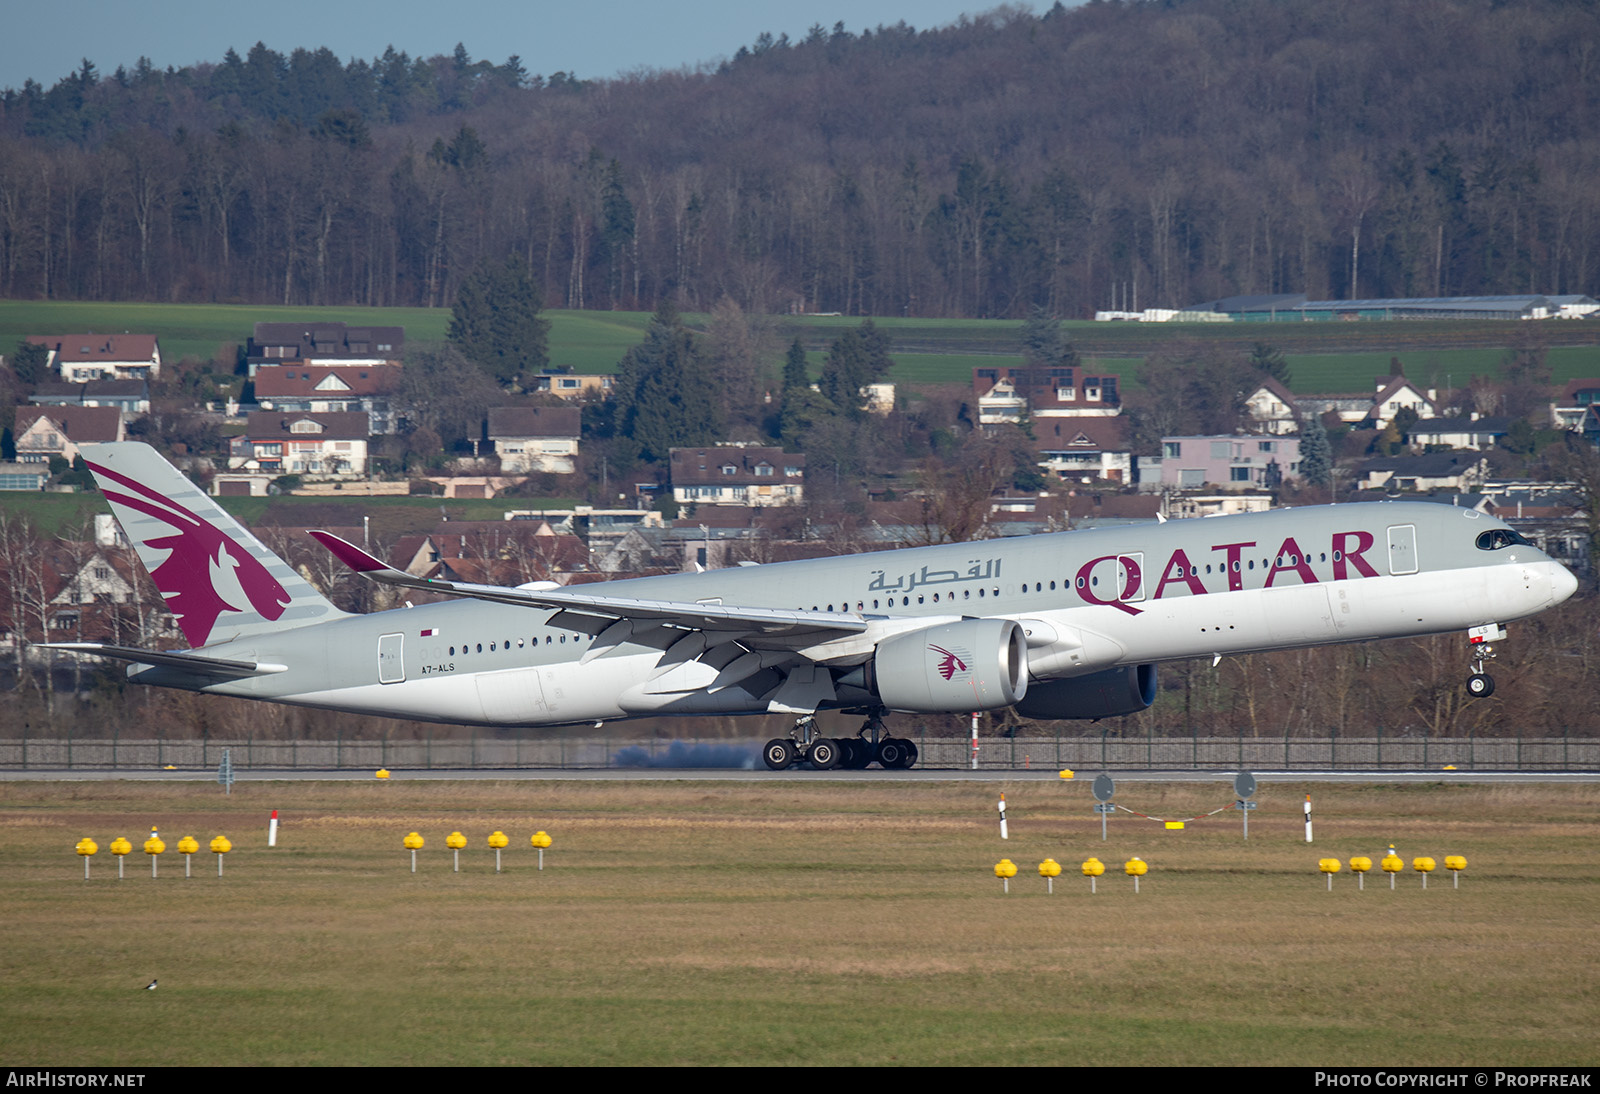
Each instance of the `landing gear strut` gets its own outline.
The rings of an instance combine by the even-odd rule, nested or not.
[[[919,751],[911,740],[885,736],[881,712],[871,714],[855,736],[837,739],[816,737],[815,719],[809,715],[798,719],[790,738],[773,738],[763,747],[763,760],[770,769],[782,770],[806,761],[819,771],[840,767],[850,770],[864,769],[875,761],[887,769],[907,769],[915,763]]]
[[[1485,698],[1493,694],[1495,687],[1494,678],[1485,672],[1485,663],[1495,658],[1495,649],[1491,643],[1506,639],[1506,629],[1497,623],[1470,629],[1468,633],[1473,670],[1467,681],[1468,694],[1476,698]]]

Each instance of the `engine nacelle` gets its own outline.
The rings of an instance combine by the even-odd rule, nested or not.
[[[1014,620],[984,618],[941,625],[888,638],[878,645],[872,665],[872,680],[880,700],[891,710],[924,713],[956,713],[1003,708],[1021,700],[1028,690],[1026,634]]]
[[[1157,685],[1155,665],[1148,664],[1114,668],[1083,676],[1035,684],[1017,706],[1018,713],[1031,719],[1096,719],[1134,713],[1148,708],[1155,700]]]

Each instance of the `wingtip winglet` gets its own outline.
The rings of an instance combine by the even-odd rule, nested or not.
[[[308,534],[319,542],[346,566],[359,573],[369,573],[388,570],[390,567],[360,548],[327,531],[319,530],[309,530]]]

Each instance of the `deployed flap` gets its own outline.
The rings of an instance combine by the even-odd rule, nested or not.
[[[40,644],[39,648],[57,649],[89,654],[141,664],[174,668],[196,674],[226,678],[239,678],[274,674],[287,671],[287,665],[225,659],[178,651],[156,651],[90,642]]]
[[[728,631],[757,637],[743,641],[758,644],[764,638],[787,649],[796,644],[793,639],[804,639],[809,643],[830,637],[859,633],[867,629],[867,621],[848,615],[706,603],[654,601],[567,590],[531,590],[420,578],[388,566],[354,545],[324,530],[309,532],[347,566],[366,577],[382,583],[507,604],[572,611],[618,619],[651,620],[691,630]]]
[[[817,711],[823,704],[834,701],[836,695],[831,675],[826,669],[813,665],[801,665],[790,671],[781,687],[768,703],[769,711],[779,713],[809,714]]]

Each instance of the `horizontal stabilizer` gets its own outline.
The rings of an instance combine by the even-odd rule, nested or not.
[[[288,670],[286,665],[216,658],[182,651],[158,651],[90,642],[40,644],[42,648],[54,649],[88,654],[140,664],[173,668],[197,674],[225,678],[240,678],[275,674]]]

